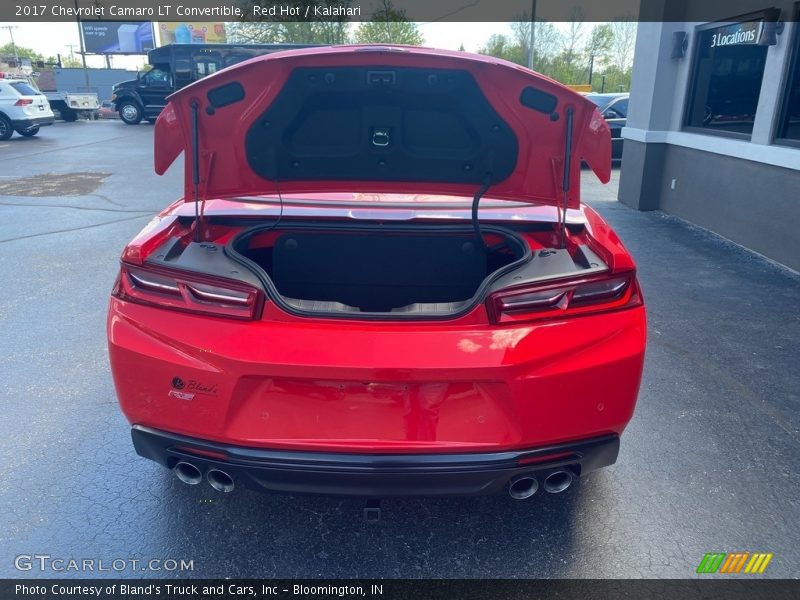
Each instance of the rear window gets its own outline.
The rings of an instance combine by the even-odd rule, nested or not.
[[[13,82],[9,84],[13,88],[21,95],[27,96],[34,95],[38,95],[40,92],[28,84],[24,82]]]
[[[625,98],[615,103],[612,107],[615,111],[623,117],[627,117],[628,107],[628,100],[629,99]]]
[[[616,98],[613,96],[607,96],[588,94],[585,97],[596,105],[601,112]]]

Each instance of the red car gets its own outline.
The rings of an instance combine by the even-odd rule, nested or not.
[[[136,452],[169,468],[186,484],[208,481],[216,490],[231,491],[236,484],[267,491],[373,496],[509,493],[516,499],[567,489],[576,477],[616,462],[621,434],[634,413],[645,351],[645,311],[632,259],[610,226],[579,198],[581,160],[605,183],[611,174],[609,127],[589,100],[534,72],[492,57],[409,47],[349,46],[286,51],[255,58],[201,80],[172,95],[155,126],[155,170],[161,174],[183,152],[185,173],[184,197],[167,208],[124,249],[107,316],[110,361],[121,408],[131,424]]]

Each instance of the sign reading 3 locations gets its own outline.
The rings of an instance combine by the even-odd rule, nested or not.
[[[715,29],[710,39],[710,48],[726,46],[757,44],[761,32],[763,21],[752,21],[727,25]]]

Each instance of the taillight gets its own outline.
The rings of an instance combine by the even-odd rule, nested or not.
[[[122,263],[119,277],[113,291],[113,295],[124,300],[153,306],[207,315],[250,320],[259,319],[263,302],[262,291],[241,282],[147,265],[137,266]]]
[[[642,301],[634,271],[629,273],[596,276],[578,279],[544,283],[527,287],[503,290],[492,294],[487,301],[487,311],[493,324],[525,322],[537,320],[554,319],[618,310],[641,305]]]
[[[34,100],[30,99],[20,98],[22,99],[18,99],[15,103],[15,106],[23,106],[30,105],[34,102],[32,101]]]

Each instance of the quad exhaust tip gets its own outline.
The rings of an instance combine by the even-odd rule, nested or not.
[[[573,481],[574,477],[570,471],[562,470],[551,472],[544,481],[544,488],[546,492],[553,494],[561,493],[562,492],[569,488]]]
[[[232,492],[235,486],[233,479],[228,473],[218,469],[212,469],[207,472],[206,477],[211,487],[220,492]]]
[[[202,480],[202,474],[199,468],[189,462],[179,461],[174,468],[174,472],[179,480],[188,485],[198,485]]]
[[[539,483],[536,477],[530,474],[523,474],[515,477],[510,481],[508,490],[511,497],[516,500],[523,500],[532,497],[538,491]]]

